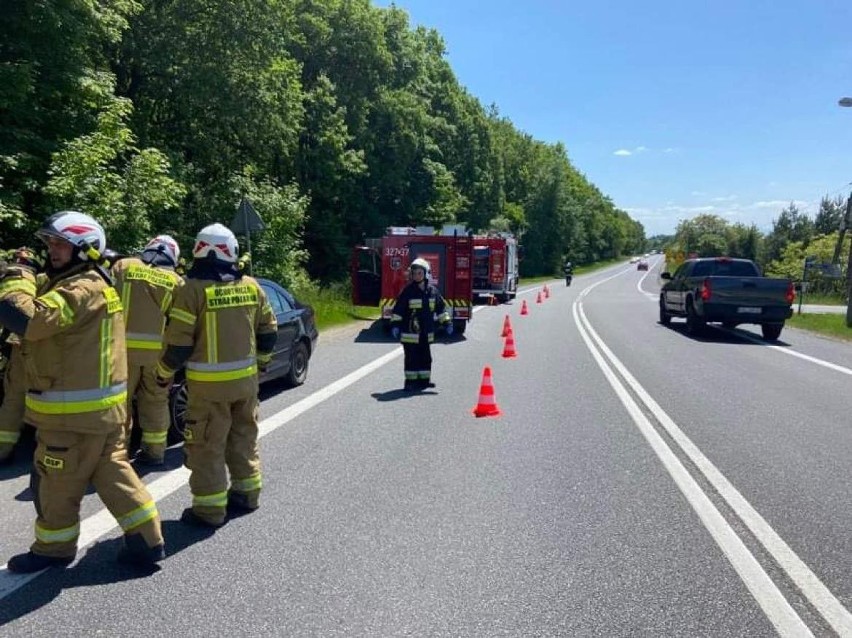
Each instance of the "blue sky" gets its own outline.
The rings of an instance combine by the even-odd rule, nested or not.
[[[460,82],[485,105],[493,103],[520,129],[543,141],[564,143],[574,166],[645,227],[646,235],[673,233],[678,221],[706,212],[768,230],[782,209],[792,201],[813,216],[823,195],[847,197],[852,181],[852,109],[838,106],[838,98],[852,95],[852,0],[645,0],[587,0],[583,2],[548,0],[398,0],[395,4],[409,13],[412,23],[437,29],[446,42],[450,64]]]

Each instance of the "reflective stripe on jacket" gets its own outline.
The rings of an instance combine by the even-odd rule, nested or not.
[[[175,289],[183,285],[183,279],[171,269],[150,265],[137,258],[125,258],[115,263],[111,271],[116,279],[116,288],[120,293],[124,310],[128,355],[135,365],[153,364],[157,361],[161,350],[167,317],[172,306]]]
[[[450,316],[446,309],[445,301],[435,286],[427,284],[422,290],[417,283],[412,281],[402,291],[396,301],[392,314],[391,325],[399,327],[401,332],[400,341],[404,343],[432,343],[434,338],[435,323],[444,324],[451,320]]]
[[[261,287],[252,277],[244,276],[234,281],[221,281],[187,278],[183,287],[177,290],[165,337],[167,346],[192,347],[192,353],[186,363],[186,377],[194,395],[221,401],[235,400],[257,391],[257,356],[269,354],[256,352],[256,334],[277,332],[276,318]],[[161,358],[160,372],[171,373],[166,367]]]
[[[39,428],[86,433],[109,433],[126,421],[126,395],[127,369],[122,308],[118,293],[88,264],[82,264],[45,283],[38,291],[38,297],[19,301],[16,305],[30,318],[23,340],[23,351],[29,389],[26,398],[27,420]]]

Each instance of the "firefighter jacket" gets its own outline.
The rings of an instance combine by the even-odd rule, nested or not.
[[[258,384],[258,364],[265,365],[270,361],[277,336],[277,326],[275,316],[264,292],[256,280],[236,272],[219,272],[212,268],[193,268],[188,274],[184,285],[176,291],[165,335],[166,350],[161,357],[157,367],[157,376],[169,379],[185,363],[187,380],[193,396],[223,402],[231,402],[257,393]]]
[[[399,340],[403,343],[410,343],[433,342],[436,318],[438,323],[443,325],[451,320],[443,298],[435,286],[428,284],[422,289],[417,283],[412,281],[402,291],[396,301],[391,320],[391,325],[400,328],[401,336]]]
[[[91,264],[84,262],[56,275],[39,288],[35,298],[23,296],[13,300],[11,292],[0,297],[0,304],[11,303],[25,318],[22,346],[29,389],[25,400],[27,421],[40,429],[95,434],[110,433],[126,421],[126,395],[127,369],[122,308],[118,293]]]
[[[125,330],[128,358],[138,365],[152,365],[157,363],[162,347],[167,315],[171,308],[175,289],[183,284],[183,279],[172,269],[153,263],[149,264],[136,257],[118,260],[113,266],[112,273],[116,281],[115,286],[121,297],[125,321]]]

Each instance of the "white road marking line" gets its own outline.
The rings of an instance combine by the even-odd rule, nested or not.
[[[403,354],[401,347],[391,351],[264,420],[259,425],[259,438],[267,435],[314,407],[325,401]],[[105,508],[81,521],[81,531],[78,544],[80,551],[118,527],[116,520]],[[147,487],[153,499],[159,501],[170,495],[188,483],[190,472],[184,467],[180,467],[151,482]],[[9,572],[5,565],[0,571],[0,599],[4,598],[42,573],[20,575]]]
[[[656,260],[653,264],[649,265],[649,269],[645,273],[640,279],[637,284],[637,288],[640,293],[651,300],[655,301],[658,299],[658,295],[653,294],[644,290],[642,287],[644,281],[651,273],[657,266],[660,262],[660,260]]]
[[[790,578],[837,633],[841,635],[852,635],[852,615],[833,594],[728,480],[692,442],[630,373],[594,330],[585,315],[580,302],[574,302],[575,321],[585,342],[641,431],[671,473],[668,463],[674,458],[676,471],[686,473],[695,488],[701,489],[656,431],[592,344],[593,338],[604,355],[665,430]],[[787,610],[778,607],[777,595],[788,608],[790,606],[744,545],[745,558],[739,553],[731,553],[708,526],[711,533],[779,632],[783,633],[771,614],[780,614],[779,619],[790,630],[796,625],[787,626]],[[711,518],[721,515],[702,491],[701,496],[712,509]],[[738,543],[743,545],[722,516],[726,530],[722,538],[728,543],[727,530],[734,534]],[[688,493],[683,492],[704,522],[704,516]],[[751,561],[757,564],[760,574],[754,573]],[[678,478],[672,475],[680,488],[684,490]],[[739,571],[742,566],[745,571],[750,581]],[[587,288],[586,293],[603,281]],[[734,559],[747,561],[741,565]],[[582,326],[578,318],[578,311],[582,318]],[[789,608],[799,622],[800,618]],[[770,590],[767,585],[765,579],[769,579]],[[586,328],[591,339],[585,333]]]
[[[852,375],[852,369],[795,351],[788,347],[767,344],[765,340],[760,339],[750,334],[746,334],[742,331],[734,330],[716,326],[716,328],[737,336],[741,338],[764,346],[787,355],[795,357],[835,371],[843,374]]]

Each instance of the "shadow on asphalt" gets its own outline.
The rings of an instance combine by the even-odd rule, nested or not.
[[[437,395],[438,391],[432,390],[412,391],[401,389],[389,390],[391,391],[371,393],[371,396],[378,401],[383,402],[407,399],[425,395]]]
[[[141,567],[119,564],[115,558],[122,545],[122,539],[112,539],[97,543],[86,551],[77,563],[66,569],[52,568],[6,598],[0,612],[0,627],[48,604],[58,597],[64,589],[104,585],[148,577],[162,570],[161,565]],[[167,567],[169,558],[215,534],[215,530],[189,526],[178,521],[162,521],[163,535],[166,540],[167,559],[160,564]]]
[[[385,331],[384,324],[384,320],[379,319],[373,322],[367,327],[359,331],[354,340],[357,343],[391,343],[395,340],[390,335],[389,331]]]
[[[673,321],[669,326],[660,326],[681,334],[685,337],[704,343],[733,344],[744,344],[755,346],[777,346],[788,347],[792,345],[780,339],[775,341],[763,341],[760,335],[736,328],[729,329],[710,324],[700,333],[696,335],[689,335],[686,331],[686,323]],[[747,335],[753,339],[745,338]],[[757,338],[757,342],[751,340]]]

